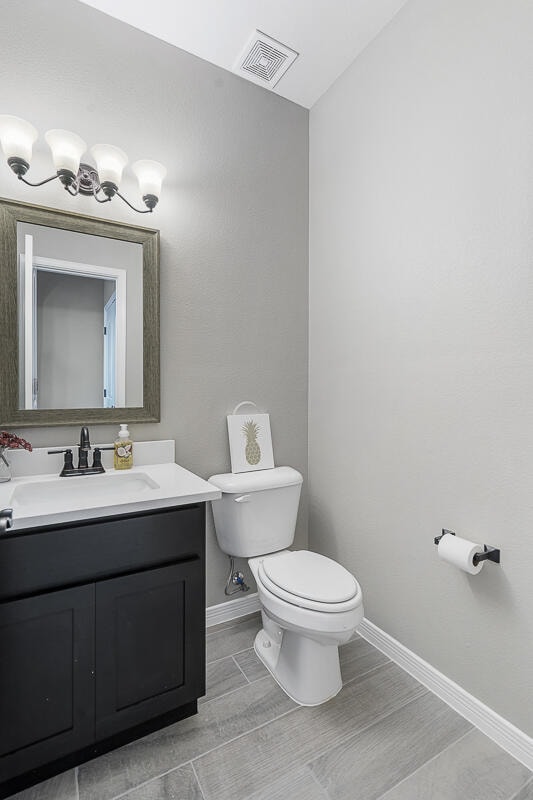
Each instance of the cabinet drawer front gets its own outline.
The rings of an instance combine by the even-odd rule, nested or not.
[[[69,585],[87,583],[117,574],[131,572],[196,556],[203,558],[205,551],[205,503],[138,515],[109,518],[4,537],[0,540],[0,601]]]
[[[8,603],[0,603],[0,782],[8,779],[91,743],[94,737],[94,586],[89,585]]]
[[[96,726],[97,738],[105,737],[174,709],[203,693],[203,677],[205,669],[202,643],[198,646],[205,629],[205,611],[203,569],[199,558],[183,563],[99,582],[96,586]]]

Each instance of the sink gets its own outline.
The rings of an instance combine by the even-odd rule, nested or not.
[[[116,471],[110,467],[104,474],[62,477],[55,474],[37,474],[15,477],[12,481],[0,484],[0,509],[13,508],[13,524],[10,534],[51,525],[125,514],[140,513],[217,499],[221,496],[220,491],[195,474],[172,462],[135,466],[127,471]],[[44,449],[43,459],[48,458]]]
[[[31,516],[44,513],[49,509],[66,508],[77,509],[126,502],[137,501],[145,495],[160,487],[158,483],[144,472],[121,474],[108,474],[34,480],[30,480],[15,487],[11,500],[14,516]]]

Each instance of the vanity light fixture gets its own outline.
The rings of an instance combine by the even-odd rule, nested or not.
[[[123,171],[129,161],[123,150],[108,144],[95,144],[90,150],[97,167],[80,161],[87,148],[86,142],[76,134],[68,131],[54,129],[45,133],[45,139],[51,151],[56,174],[34,184],[25,178],[30,166],[33,145],[38,137],[38,132],[29,122],[14,116],[0,114],[0,142],[8,164],[19,180],[30,186],[40,186],[58,178],[70,195],[92,195],[98,203],[110,202],[116,194],[131,208],[138,213],[151,213],[159,201],[162,182],[166,175],[166,168],[158,162],[144,159],[132,164],[132,170],[136,176],[146,209],[135,208],[119,191]]]

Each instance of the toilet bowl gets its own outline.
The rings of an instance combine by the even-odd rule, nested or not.
[[[322,555],[305,550],[288,550],[293,541],[302,480],[301,474],[289,466],[247,473],[215,475],[208,480],[222,491],[222,498],[212,502],[216,535],[220,548],[230,556],[245,557],[256,580],[261,609],[263,626],[256,637],[254,645],[255,652],[284,691],[298,704],[311,706],[318,705],[334,697],[342,687],[338,646],[349,640],[363,617],[362,591],[355,577],[338,563]]]
[[[257,635],[254,644],[255,652],[288,696],[301,705],[311,706],[318,705],[334,697],[342,687],[338,646],[350,640],[363,616],[362,593],[356,579],[334,561],[309,551],[284,551],[273,555],[250,559],[248,563],[256,581],[261,605],[263,628]],[[288,578],[281,587],[270,579],[271,567],[281,567],[281,560],[286,561],[298,586],[305,582],[312,584],[315,579],[314,569],[318,568],[328,573],[329,578],[342,576],[347,584],[351,583],[352,592],[350,599],[336,600],[334,584],[326,585],[323,579],[315,584],[320,591],[307,590],[305,598],[295,593]],[[316,599],[316,595],[323,598],[329,587],[331,600]]]

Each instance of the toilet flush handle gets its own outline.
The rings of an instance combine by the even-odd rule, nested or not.
[[[235,496],[234,501],[238,503],[250,502],[251,498],[250,495],[242,495],[237,497],[236,498]]]

